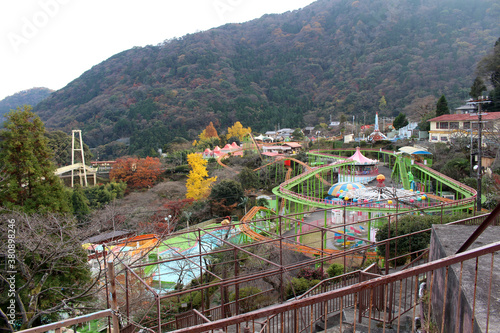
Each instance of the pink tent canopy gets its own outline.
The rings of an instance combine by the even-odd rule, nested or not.
[[[221,150],[219,146],[216,146],[213,151],[215,152],[219,152]]]
[[[238,144],[235,142],[234,141],[231,145],[232,148],[239,148]]]
[[[360,152],[360,147],[356,147],[356,152],[350,157],[348,159],[356,162],[356,164],[374,164],[378,162],[377,160],[373,160],[366,157]]]

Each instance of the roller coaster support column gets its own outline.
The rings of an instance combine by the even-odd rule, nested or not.
[[[372,241],[371,240],[371,221],[372,215],[371,211],[368,211],[368,230],[367,234],[368,240]]]
[[[343,209],[343,222],[344,226],[343,235],[343,248],[345,252],[346,240],[346,206],[344,206]],[[343,259],[344,263],[344,274],[346,273],[346,269],[347,265],[346,261],[346,257],[344,254]]]
[[[323,261],[324,253],[324,249],[326,246],[326,244],[324,244],[325,236],[325,230],[323,229],[321,229],[321,263],[321,270],[323,274],[324,272],[324,259]]]
[[[279,257],[280,263],[280,301],[283,302],[285,301],[284,293],[284,289],[283,268],[283,241],[281,229],[282,216],[280,214],[279,216],[279,221],[278,219],[279,229],[280,249],[279,254],[280,252],[280,259]]]
[[[326,239],[322,228],[322,244],[325,244],[322,246],[326,247]],[[324,225],[325,228],[327,228],[327,214],[328,210],[325,210]]]
[[[200,271],[200,285],[203,285],[203,264],[202,260],[203,258],[201,255],[199,259]],[[199,253],[203,253],[202,242],[201,233],[201,229],[199,229],[198,232],[198,243],[199,247],[198,249]],[[201,302],[201,313],[204,314],[205,307],[204,306],[204,296],[203,294],[204,290],[202,289],[200,290]]]
[[[238,249],[234,247],[234,269],[235,279],[239,278],[238,277],[239,270],[238,253]],[[236,282],[235,287],[235,314],[238,315],[239,313],[239,282]],[[202,304],[202,310],[203,308],[203,303]],[[203,298],[202,297],[202,302],[203,302]],[[203,279],[202,282],[203,284]]]

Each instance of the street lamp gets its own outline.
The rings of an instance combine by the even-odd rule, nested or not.
[[[170,232],[170,221],[172,217],[173,216],[169,215],[163,219],[167,222],[167,230],[169,234]]]

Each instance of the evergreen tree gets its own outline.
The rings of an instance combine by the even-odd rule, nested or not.
[[[409,124],[405,114],[401,113],[399,113],[399,114],[394,120],[393,125],[396,130],[397,130]]]
[[[54,173],[55,167],[51,161],[52,154],[47,144],[48,140],[44,135],[45,129],[44,125],[40,118],[32,112],[31,106],[25,105],[10,112],[6,117],[5,128],[0,134],[1,139],[0,146],[0,205],[10,209],[21,210],[28,213],[71,212],[69,197],[65,191],[61,182]]]
[[[438,117],[445,114],[450,114],[450,111],[448,106],[447,101],[444,95],[442,95],[439,99],[436,105],[436,117]]]
[[[213,213],[220,216],[228,215],[232,214],[233,211],[241,201],[244,196],[244,192],[242,187],[240,183],[234,180],[226,179],[218,183],[213,186],[210,193],[209,197]]]
[[[469,94],[471,97],[472,98],[476,100],[480,96],[481,96],[483,91],[487,91],[485,90],[487,89],[483,81],[480,77],[476,77],[471,87]]]
[[[78,184],[74,189],[71,198],[73,210],[73,212],[76,218],[81,222],[85,220],[90,213],[89,202],[89,201],[86,197],[82,189]]]
[[[227,206],[239,203],[241,198],[245,195],[242,187],[240,183],[234,180],[224,179],[219,183],[215,184],[212,188],[209,198],[213,201],[217,201],[224,200]]]

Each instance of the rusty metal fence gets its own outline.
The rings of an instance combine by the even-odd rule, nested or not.
[[[483,332],[493,331],[497,328],[498,320],[493,304],[495,300],[491,293],[495,279],[494,253],[500,250],[500,241],[492,244],[447,257],[412,268],[367,280],[356,284],[321,293],[264,309],[190,327],[189,333],[208,332],[220,329],[226,332],[244,332],[248,327],[251,332],[314,332],[313,327],[321,318],[321,312],[314,309],[322,306],[328,315],[337,312],[340,318],[338,322],[339,329],[350,327],[354,329],[364,327],[369,332],[378,327],[388,327],[390,312],[388,305],[379,310],[375,301],[375,294],[380,291],[384,300],[383,304],[387,305],[391,289],[398,291],[398,296],[394,300],[394,313],[398,319],[392,325],[402,332],[415,332],[418,323],[412,320],[409,328],[402,328],[402,315],[404,311],[411,312],[411,318],[415,318],[420,313],[424,313],[424,322],[427,329],[432,326],[434,330],[441,332],[473,332],[475,326],[480,326]],[[473,297],[472,315],[468,316],[457,306],[455,294],[461,294],[465,288],[461,278],[465,273],[464,268],[465,262],[472,262],[476,269],[472,275],[476,280],[479,273],[486,276],[484,307],[486,311],[477,314],[479,300]],[[428,291],[419,295],[423,281],[429,285],[428,290],[432,290],[439,286],[444,286],[443,297],[439,300],[433,299],[433,293]],[[356,318],[360,312],[367,311],[367,320],[360,325],[356,320],[347,322],[347,318]],[[452,288],[448,288],[452,273],[459,279],[459,284]],[[368,309],[360,308],[360,297],[368,299]],[[381,315],[378,321],[371,319],[374,311],[379,311]],[[480,269],[477,262],[484,261],[490,263]],[[354,298],[354,304],[347,302],[347,297]],[[335,301],[340,307],[328,306]],[[478,285],[468,286],[476,290]],[[178,333],[185,331],[181,329],[173,332]],[[450,320],[444,319],[447,313]]]
[[[247,327],[254,332],[313,332],[318,324],[324,327],[334,324],[344,328],[364,325],[369,332],[375,325],[401,327],[408,317],[414,318],[420,311],[423,323],[435,322],[439,326],[442,321],[433,317],[435,310],[432,305],[432,292],[421,296],[422,283],[426,283],[429,291],[434,289],[437,278],[442,288],[448,283],[452,265],[458,264],[462,267],[455,273],[457,281],[461,282],[464,260],[477,260],[481,256],[491,255],[490,289],[493,284],[493,262],[494,252],[500,250],[498,243],[428,264],[427,249],[410,252],[415,261],[403,266],[397,266],[397,260],[410,254],[398,254],[397,247],[393,258],[386,252],[384,272],[375,263],[364,270],[347,271],[349,265],[359,265],[367,258],[366,253],[404,238],[410,238],[431,229],[421,230],[411,234],[393,237],[381,242],[367,242],[363,246],[336,252],[326,252],[322,243],[316,256],[299,256],[283,244],[293,242],[293,237],[283,234],[278,222],[274,238],[240,245],[221,240],[223,246],[193,255],[180,255],[152,263],[156,265],[168,262],[185,261],[193,263],[199,273],[188,286],[166,291],[162,289],[161,281],[156,287],[146,252],[141,261],[132,262],[114,254],[108,257],[114,261],[115,298],[109,299],[108,308],[112,305],[116,307],[121,326],[129,332],[160,332],[173,331],[208,332],[219,329],[229,332],[243,332]],[[322,281],[301,295],[288,300],[286,286],[302,267],[325,267],[333,262],[343,263],[346,270],[343,275]],[[488,215],[480,215],[449,224],[479,225]],[[461,313],[456,314],[462,322],[460,329],[478,324],[472,310],[472,320],[464,319]],[[317,226],[309,233],[321,233],[321,239],[333,233],[328,228]],[[397,223],[399,214],[382,216],[371,219],[388,219],[390,223]],[[240,297],[240,290],[256,287],[259,291]],[[487,328],[491,318],[489,304],[493,301],[488,297],[488,311],[484,320]],[[295,218],[291,215],[273,217],[275,222]],[[456,311],[457,305],[446,305],[453,299],[450,295],[443,305]],[[265,302],[267,296],[273,296],[278,302]],[[197,228],[196,232],[211,232],[210,228]],[[211,263],[203,259],[208,255],[212,256]],[[219,295],[219,301],[214,303],[213,298],[215,294]],[[256,310],[250,306],[256,304],[260,306]],[[464,288],[459,282],[461,288],[455,292],[461,292]],[[107,289],[109,281],[103,281]],[[105,299],[110,295],[106,289]],[[256,269],[248,270],[251,265]],[[499,223],[497,215],[495,225]],[[481,274],[477,268],[475,274]]]

